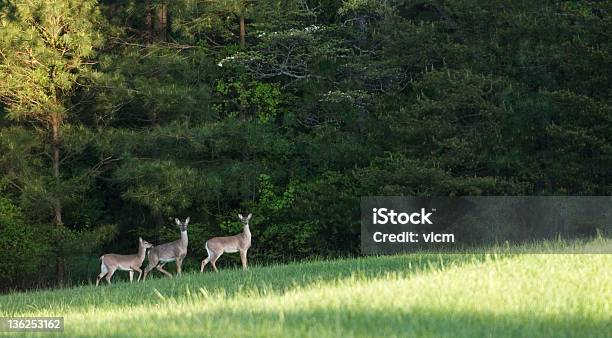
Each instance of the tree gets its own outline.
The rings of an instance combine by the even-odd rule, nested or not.
[[[101,44],[102,38],[98,29],[101,17],[95,1],[66,0],[41,1],[7,1],[0,10],[0,23],[2,30],[0,37],[0,100],[5,106],[9,119],[25,126],[32,126],[34,132],[41,131],[45,152],[49,152],[51,174],[53,178],[52,182],[46,186],[46,197],[52,203],[53,223],[58,227],[62,227],[64,223],[62,205],[63,198],[62,179],[62,132],[76,106],[72,100],[84,76],[92,71],[94,49]],[[64,278],[64,268],[63,257],[59,256],[57,276],[61,282]]]
[[[205,256],[203,241],[214,236],[234,234],[240,227],[236,212],[253,212],[254,259],[281,260],[359,252],[359,195],[455,195],[610,194],[612,190],[612,93],[607,86],[612,68],[612,4],[608,1],[529,2],[514,0],[426,0],[394,1],[356,0],[192,0],[100,1],[103,25],[92,2],[55,1],[49,3],[40,1],[8,1],[0,7],[0,193],[6,198],[5,209],[18,208],[23,218],[10,217],[13,226],[1,229],[14,238],[25,238],[18,229],[36,223],[51,240],[61,239],[71,279],[82,280],[94,273],[76,275],[73,244],[89,243],[87,225],[116,224],[120,237],[104,250],[131,251],[136,235],[158,242],[176,239],[176,229],[168,227],[168,218],[192,216],[191,237],[202,244],[193,246],[192,260]],[[92,262],[101,252],[88,249],[80,251]],[[100,41],[95,27],[103,27],[104,47],[97,49]],[[479,230],[463,228],[464,234],[480,239]]]

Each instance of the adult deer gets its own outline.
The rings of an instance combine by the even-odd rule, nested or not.
[[[166,263],[176,261],[177,275],[181,275],[182,262],[187,252],[188,243],[187,228],[190,219],[188,216],[184,222],[182,222],[175,218],[175,223],[180,229],[180,239],[176,241],[155,246],[148,251],[148,266],[145,268],[143,280],[146,280],[147,275],[153,268],[157,268],[157,270],[172,278],[172,275],[163,268]]]
[[[139,246],[138,253],[130,255],[106,254],[100,257],[101,263],[101,272],[96,279],[96,286],[98,286],[101,279],[106,276],[106,281],[111,285],[111,279],[116,270],[129,271],[130,282],[132,282],[134,271],[139,272],[138,281],[140,280],[142,273],[141,267],[145,257],[145,251],[153,246],[152,244],[139,237]]]
[[[216,262],[223,253],[226,252],[231,253],[240,252],[240,256],[243,268],[243,269],[247,269],[247,252],[251,245],[251,233],[249,228],[249,224],[252,214],[249,214],[246,218],[239,214],[238,216],[243,225],[243,232],[237,235],[225,237],[216,237],[208,240],[205,245],[208,255],[208,257],[201,262],[201,272],[203,272],[206,265],[210,262],[215,272],[219,272],[216,267]]]

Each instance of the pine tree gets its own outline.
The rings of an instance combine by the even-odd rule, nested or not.
[[[95,1],[69,0],[40,0],[38,1],[9,1],[4,3],[0,10],[0,101],[4,104],[9,119],[27,126],[33,126],[34,130],[42,130],[43,136],[39,139],[46,143],[42,148],[49,149],[50,167],[53,184],[49,185],[46,195],[52,206],[53,222],[57,227],[63,227],[62,206],[62,158],[62,131],[74,110],[72,99],[79,85],[79,80],[92,70],[94,49],[102,43],[101,36],[97,28],[101,17]],[[61,254],[58,260],[57,276],[61,283],[64,278],[64,264]]]

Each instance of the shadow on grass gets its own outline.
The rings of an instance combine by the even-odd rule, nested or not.
[[[51,314],[60,314],[67,310],[75,311],[93,307],[135,306],[143,304],[154,304],[160,301],[156,294],[156,290],[167,297],[179,300],[187,296],[188,290],[195,291],[203,289],[210,293],[221,293],[231,296],[236,293],[245,291],[264,292],[283,292],[299,287],[304,287],[316,283],[323,283],[352,278],[365,279],[382,278],[390,274],[405,276],[424,271],[445,269],[451,266],[463,265],[479,262],[491,256],[453,254],[447,255],[433,254],[373,257],[309,262],[285,265],[258,267],[245,271],[232,269],[214,273],[209,270],[204,273],[188,273],[173,279],[152,275],[144,282],[136,283],[117,282],[110,286],[105,284],[98,287],[92,286],[83,286],[66,289],[34,291],[4,295],[0,296],[0,301],[3,305],[0,313],[7,315],[47,311]]]
[[[287,309],[282,312],[259,311],[251,309],[208,311],[204,309],[184,315],[176,314],[169,316],[161,312],[152,312],[141,317],[138,332],[132,331],[135,336],[154,334],[164,336],[179,335],[185,337],[215,336],[284,337],[413,337],[609,337],[610,321],[579,318],[570,315],[552,316],[535,313],[519,313],[515,314],[499,313],[468,313],[425,308],[416,308],[386,312],[372,309],[342,309],[297,310]],[[100,329],[113,326],[109,336],[119,336],[128,333],[134,322],[134,318],[108,322],[96,322]],[[93,335],[97,327],[85,326],[76,328],[77,334]],[[159,326],[162,322],[169,325]]]
[[[323,310],[308,312],[301,311],[284,315],[283,329],[288,336],[312,329],[313,324],[322,335],[327,334],[331,336],[406,336],[499,337],[590,337],[609,335],[610,322],[586,320],[580,318],[539,316],[535,314],[505,314],[446,312],[442,312],[431,309],[417,309],[387,313],[379,311],[370,311],[366,309],[361,311],[339,310],[335,311]],[[273,314],[260,314],[256,314],[257,320],[277,321],[280,316]]]

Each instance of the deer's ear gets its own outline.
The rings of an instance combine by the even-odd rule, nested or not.
[[[139,238],[139,242],[141,242],[142,244],[143,240],[140,236]]]
[[[179,225],[180,225],[180,221],[176,218],[174,219],[176,224]]]
[[[190,217],[187,217],[185,221],[186,226],[190,221]]]
[[[242,220],[243,220],[243,216],[240,214],[238,214],[239,219]]]
[[[247,219],[247,221],[251,219],[252,215],[253,214],[249,213],[246,219]]]

